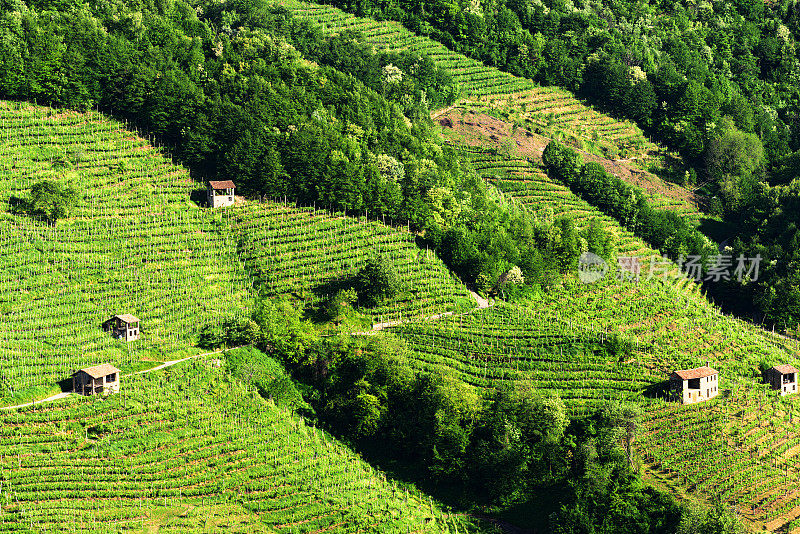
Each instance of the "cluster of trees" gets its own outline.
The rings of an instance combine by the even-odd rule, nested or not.
[[[667,255],[675,259],[681,256],[695,255],[703,257],[704,262],[711,255],[716,253],[716,246],[693,226],[674,212],[654,209],[639,189],[608,173],[600,164],[592,162],[584,164],[579,153],[555,141],[551,141],[543,152],[543,161],[549,176],[564,183],[588,201],[616,219],[627,228]]]
[[[613,234],[606,231],[596,221],[580,232],[570,218],[551,219],[543,218],[532,218],[526,209],[508,201],[497,191],[474,176],[473,194],[466,202],[449,204],[459,211],[459,225],[430,225],[424,236],[423,243],[435,249],[448,267],[482,293],[489,293],[504,273],[515,267],[520,268],[527,287],[548,288],[562,278],[561,273],[574,271],[581,252],[590,251],[608,259],[616,254],[616,244]]]
[[[231,375],[235,376],[255,390],[263,397],[272,400],[276,405],[306,414],[310,409],[296,385],[280,363],[252,346],[230,350],[224,352],[224,362],[225,370]]]
[[[450,48],[517,75],[530,78],[546,85],[562,85],[622,115],[631,118],[691,158],[700,158],[711,141],[720,134],[715,124],[727,114],[742,132],[757,134],[766,148],[770,162],[776,162],[789,151],[800,149],[800,108],[798,39],[800,35],[800,9],[795,1],[787,0],[766,4],[758,0],[699,4],[689,0],[666,3],[653,0],[646,2],[623,1],[571,2],[560,0],[476,0],[457,2],[450,0],[331,0],[332,4],[356,14],[401,21],[413,31],[431,36]]]
[[[549,518],[553,532],[563,533],[608,532],[657,533],[689,532],[738,533],[740,528],[720,504],[716,509],[699,511],[680,506],[668,495],[645,486],[638,475],[634,446],[638,428],[639,410],[633,406],[614,402],[587,418],[570,419],[559,396],[543,396],[530,389],[510,386],[485,394],[451,375],[415,372],[407,364],[404,342],[391,336],[319,336],[287,301],[262,300],[251,318],[262,329],[257,344],[266,356],[238,360],[238,375],[256,383],[262,358],[280,360],[298,382],[318,422],[375,460],[400,460],[420,483],[457,494],[464,503],[479,504],[520,502],[541,490],[565,496]],[[606,343],[584,341],[584,347],[607,354],[628,350],[616,340]],[[280,375],[270,370],[267,377]]]
[[[754,204],[750,212],[742,216],[741,221],[744,232],[726,243],[726,253],[735,258],[742,257],[750,259],[759,268],[742,281],[735,279],[724,281],[709,287],[712,296],[728,310],[778,328],[800,337],[800,181],[794,181],[791,185],[771,188],[761,185],[757,187],[758,202]]]

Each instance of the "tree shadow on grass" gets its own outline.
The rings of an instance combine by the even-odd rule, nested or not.
[[[652,399],[661,398],[661,399],[670,400],[669,380],[658,382],[650,385],[644,389],[643,394],[644,397]]]

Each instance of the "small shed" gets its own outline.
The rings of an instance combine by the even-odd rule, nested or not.
[[[780,396],[797,393],[797,380],[798,370],[793,366],[786,364],[774,366],[766,371],[766,379],[773,389],[779,392]]]
[[[207,192],[207,197],[208,203],[211,208],[230,206],[234,204],[235,196],[235,186],[232,180],[223,180],[221,181],[209,181]]]
[[[690,369],[674,371],[670,376],[670,389],[675,397],[680,400],[682,404],[690,404],[705,401],[718,396],[718,371],[706,365],[706,366]]]
[[[119,392],[120,378],[120,370],[113,366],[107,363],[106,363],[78,370],[73,375],[73,391],[78,394],[85,395],[89,395]]]
[[[123,314],[114,316],[103,323],[103,330],[112,333],[113,337],[128,342],[138,340],[140,333],[140,320],[131,314]]]

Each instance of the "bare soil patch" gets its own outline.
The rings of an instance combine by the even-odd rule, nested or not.
[[[443,134],[448,139],[460,142],[473,147],[496,148],[499,153],[522,159],[529,158],[540,164],[543,151],[551,139],[542,136],[524,128],[514,128],[512,124],[488,115],[469,112],[463,114],[461,109],[449,108],[433,114],[434,120],[441,126]],[[649,172],[636,168],[626,159],[613,160],[594,155],[576,148],[582,154],[584,161],[599,163],[611,174],[656,196],[663,196],[682,203],[691,211],[698,212],[698,199],[692,191],[666,182]]]

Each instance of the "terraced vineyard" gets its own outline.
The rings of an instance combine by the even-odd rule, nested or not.
[[[72,217],[51,226],[6,212],[0,230],[0,246],[5,252],[0,261],[0,374],[6,394],[24,387],[61,381],[73,370],[105,360],[120,365],[143,359],[162,361],[195,352],[193,338],[200,326],[221,316],[247,314],[257,281],[248,269],[256,269],[272,294],[314,290],[318,285],[357,270],[369,254],[382,250],[394,259],[407,289],[400,297],[370,312],[376,320],[408,319],[445,311],[467,303],[468,292],[433,255],[417,249],[410,234],[373,222],[328,216],[269,202],[211,211],[190,200],[197,187],[186,171],[170,162],[143,140],[97,113],[57,113],[40,106],[0,103],[0,201],[6,203],[24,195],[33,183],[44,178],[74,185],[82,197]],[[130,313],[141,319],[142,340],[130,345],[114,340],[100,329],[101,322],[116,313]]]
[[[555,182],[548,177],[541,165],[533,165],[529,160],[503,156],[478,148],[456,145],[460,155],[471,163],[478,173],[510,197],[525,205],[539,217],[543,217],[547,220],[561,216],[567,216],[574,220],[578,228],[587,227],[592,220],[600,220],[605,228],[616,235],[618,256],[636,256],[648,265],[652,258],[660,254],[631,232],[625,229],[614,219],[604,214],[587,202],[575,195],[567,186]],[[696,293],[700,287],[681,277],[676,283],[684,290]],[[677,273],[676,269],[669,268],[669,273]],[[691,212],[686,216],[694,216]]]
[[[437,111],[431,114],[441,127],[441,132],[445,139],[461,152],[463,157],[474,162],[475,166],[487,179],[502,178],[507,189],[524,190],[529,182],[531,170],[543,175],[542,153],[551,140],[519,125],[474,110],[469,107],[455,107]],[[580,152],[585,162],[597,163],[613,174],[639,188],[653,207],[673,211],[682,216],[697,219],[704,216],[697,207],[694,195],[688,190],[667,182],[652,174],[633,167],[627,162],[620,162],[601,157],[585,150]]]
[[[778,399],[761,384],[757,369],[761,360],[798,366],[799,354],[797,342],[766,333],[754,326],[722,314],[700,294],[679,290],[672,282],[655,278],[637,283],[606,280],[586,286],[582,284],[568,285],[546,294],[532,306],[536,311],[545,310],[538,321],[545,322],[554,316],[596,331],[615,332],[650,348],[638,360],[652,369],[654,377],[665,381],[672,369],[696,367],[708,362],[720,371],[722,395],[704,405],[685,407],[659,399],[641,398],[646,416],[639,451],[654,468],[666,470],[689,488],[702,490],[710,499],[719,492],[727,502],[738,505],[758,527],[765,524],[771,531],[781,527],[800,514],[797,499],[797,472],[788,468],[796,451],[793,447],[800,428],[796,414],[796,399]],[[770,496],[757,492],[743,495],[736,489],[757,487],[770,487]],[[732,490],[718,479],[723,476],[725,484],[737,483]]]
[[[561,320],[546,313],[531,312],[509,305],[501,305],[467,314],[443,318],[433,323],[415,323],[392,328],[392,332],[405,341],[410,352],[407,361],[413,367],[427,372],[452,373],[467,383],[482,389],[498,387],[502,382],[510,382],[525,388],[531,388],[545,395],[559,394],[574,415],[583,414],[610,400],[636,399],[647,387],[660,380],[660,375],[654,376],[648,368],[632,359],[628,362],[614,361],[605,349],[608,338],[605,332],[591,330],[577,323]],[[641,345],[638,350],[645,351],[649,348]]]
[[[3,489],[0,516],[0,531],[76,531],[99,532],[142,531],[177,532],[201,531],[252,532],[468,532],[461,518],[445,514],[426,497],[392,483],[342,446],[236,382],[229,381],[223,372],[202,361],[196,361],[156,373],[124,377],[122,392],[106,399],[74,397],[55,403],[2,414],[0,480]]]
[[[541,87],[529,80],[516,77],[449,50],[439,42],[415,35],[398,23],[390,21],[381,22],[353,16],[334,7],[292,0],[276,0],[277,4],[285,7],[295,14],[318,24],[324,32],[339,33],[349,30],[361,32],[367,40],[379,48],[391,50],[410,50],[433,59],[437,65],[450,71],[461,89],[463,97],[469,101],[480,102],[490,107],[513,112],[558,135],[566,135],[611,147],[613,151],[627,150],[631,155],[659,149],[644,137],[640,129],[630,122],[617,120],[596,111],[581,102],[565,90],[549,87]]]
[[[765,387],[745,382],[728,384],[732,391],[723,402],[716,400],[699,406],[687,407],[655,400],[645,407],[645,432],[639,446],[645,461],[664,476],[672,476],[691,489],[700,491],[709,496],[719,496],[736,507],[737,511],[748,519],[773,531],[781,529],[800,515],[800,474],[795,461],[800,443],[800,411],[797,399],[789,398],[780,399]]]
[[[250,272],[255,273],[272,295],[308,290],[306,297],[312,302],[319,302],[331,296],[324,289],[325,285],[353,277],[370,256],[380,254],[390,258],[404,282],[404,290],[400,296],[372,309],[363,310],[376,322],[397,321],[423,317],[475,306],[466,289],[433,254],[416,247],[413,234],[391,229],[377,222],[331,215],[326,212],[290,207],[275,203],[242,205],[225,213],[239,239],[242,257]]]
[[[193,352],[191,338],[197,326],[223,313],[245,313],[253,284],[237,260],[236,243],[226,238],[213,216],[189,201],[195,186],[186,171],[171,163],[146,142],[98,114],[60,113],[31,105],[0,103],[0,200],[4,203],[27,194],[27,189],[38,180],[51,179],[74,185],[81,197],[73,217],[54,226],[6,213],[0,226],[0,246],[4,252],[0,261],[0,367],[4,393],[31,385],[56,382],[68,376],[72,370],[106,360],[120,364],[141,359],[162,360]],[[101,322],[116,313],[132,313],[142,320],[142,340],[129,346],[114,340],[100,329]]]

